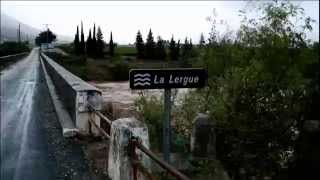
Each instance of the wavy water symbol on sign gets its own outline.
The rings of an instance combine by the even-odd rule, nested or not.
[[[149,86],[151,85],[150,80],[151,82],[150,76],[151,78],[151,75],[147,73],[143,74],[135,74],[134,77],[134,86],[144,86],[148,85]]]

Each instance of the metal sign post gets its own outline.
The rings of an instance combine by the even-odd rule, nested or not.
[[[170,163],[170,153],[171,135],[171,89],[165,89],[164,92],[164,113],[163,132],[163,146],[164,160],[169,163]]]
[[[166,162],[170,163],[170,153],[171,131],[171,127],[170,123],[171,119],[171,88],[201,88],[205,86],[207,82],[207,74],[205,70],[200,68],[180,68],[176,69],[131,69],[129,73],[130,89],[164,89],[164,111],[163,134],[163,148],[164,158]]]

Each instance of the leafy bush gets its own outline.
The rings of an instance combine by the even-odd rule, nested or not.
[[[26,52],[30,51],[29,45],[27,41],[25,42],[17,43],[19,42],[11,42],[7,41],[9,42],[4,42],[1,44],[0,45],[0,56],[4,56],[9,55],[16,54],[24,52]]]
[[[146,96],[144,92],[141,91],[138,98],[135,101],[135,105],[143,118],[148,127],[149,131],[149,136],[150,140],[151,148],[156,151],[162,151],[163,139],[163,120],[164,116],[163,111],[164,111],[163,106],[163,96],[159,97],[153,95],[151,96]],[[176,118],[180,116],[179,112],[175,111],[176,106],[172,106],[172,118],[171,120],[175,125],[171,127],[171,152],[178,152],[188,156],[189,150],[189,137],[185,136],[180,132],[182,124],[177,123]]]
[[[275,1],[264,4],[261,9],[263,16],[256,19],[248,19],[244,13],[241,27],[234,42],[227,36],[220,36],[214,24],[209,38],[210,40],[198,59],[193,64],[197,67],[201,66],[207,68],[209,77],[208,82],[208,87],[204,89],[190,92],[186,97],[180,109],[180,119],[179,123],[180,131],[188,136],[192,123],[192,119],[197,111],[203,112],[209,111],[210,117],[216,126],[217,146],[217,157],[232,177],[239,177],[239,170],[243,169],[255,176],[271,176],[279,173],[282,168],[286,167],[293,158],[296,143],[304,118],[308,116],[306,110],[312,99],[312,94],[319,90],[316,80],[319,69],[311,71],[310,66],[320,67],[318,57],[305,38],[305,33],[311,29],[312,19],[303,17],[303,10],[298,7],[287,2],[279,2]],[[297,27],[299,23],[291,23],[292,17],[303,20],[301,27]]]
[[[121,81],[128,80],[129,78],[129,66],[127,62],[123,61],[116,61],[110,68],[110,70],[112,74],[113,80],[117,81]]]
[[[47,31],[43,31],[39,33],[35,39],[35,42],[37,46],[39,46],[43,43],[50,43],[56,40],[56,35],[49,29],[45,30]]]
[[[136,56],[137,52],[136,53],[136,48],[134,47],[128,47],[118,46],[115,50],[115,54],[126,56]]]
[[[138,98],[135,101],[135,105],[137,108],[138,112],[140,112],[144,120],[148,127],[149,133],[150,144],[152,149],[157,151],[158,150],[162,150],[162,144],[163,120],[162,122],[163,116],[163,103],[155,96],[148,97],[141,91]]]

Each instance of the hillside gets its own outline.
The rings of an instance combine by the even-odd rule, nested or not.
[[[21,33],[21,38],[24,42],[24,40],[28,40],[31,42],[33,42],[34,37],[41,31],[26,24],[22,23],[15,19],[5,14],[2,14],[1,12],[1,41],[16,41],[17,39],[17,34],[18,24],[21,23],[20,27]]]
[[[0,33],[1,37],[0,42],[7,41],[17,41],[17,32],[19,23],[20,23],[21,37],[22,41],[28,40],[33,43],[35,38],[39,33],[42,30],[33,27],[29,25],[22,23],[18,20],[5,14],[1,13],[1,29]],[[58,43],[61,42],[68,42],[72,41],[72,37],[57,34],[57,39]]]

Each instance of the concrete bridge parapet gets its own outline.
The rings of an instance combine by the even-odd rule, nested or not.
[[[41,61],[44,71],[46,71],[49,76],[45,78],[50,80],[52,83],[53,88],[50,89],[49,84],[49,91],[54,91],[52,98],[57,100],[61,107],[57,109],[56,107],[57,114],[60,111],[65,111],[64,115],[59,118],[62,126],[64,135],[71,129],[76,129],[78,133],[84,135],[88,135],[91,133],[96,136],[99,136],[99,131],[95,127],[91,127],[89,122],[89,118],[93,118],[96,124],[100,127],[100,117],[96,116],[90,117],[90,111],[88,107],[89,102],[96,110],[101,110],[102,106],[102,92],[97,88],[84,81],[67,70],[50,58],[43,53],[40,53]]]

